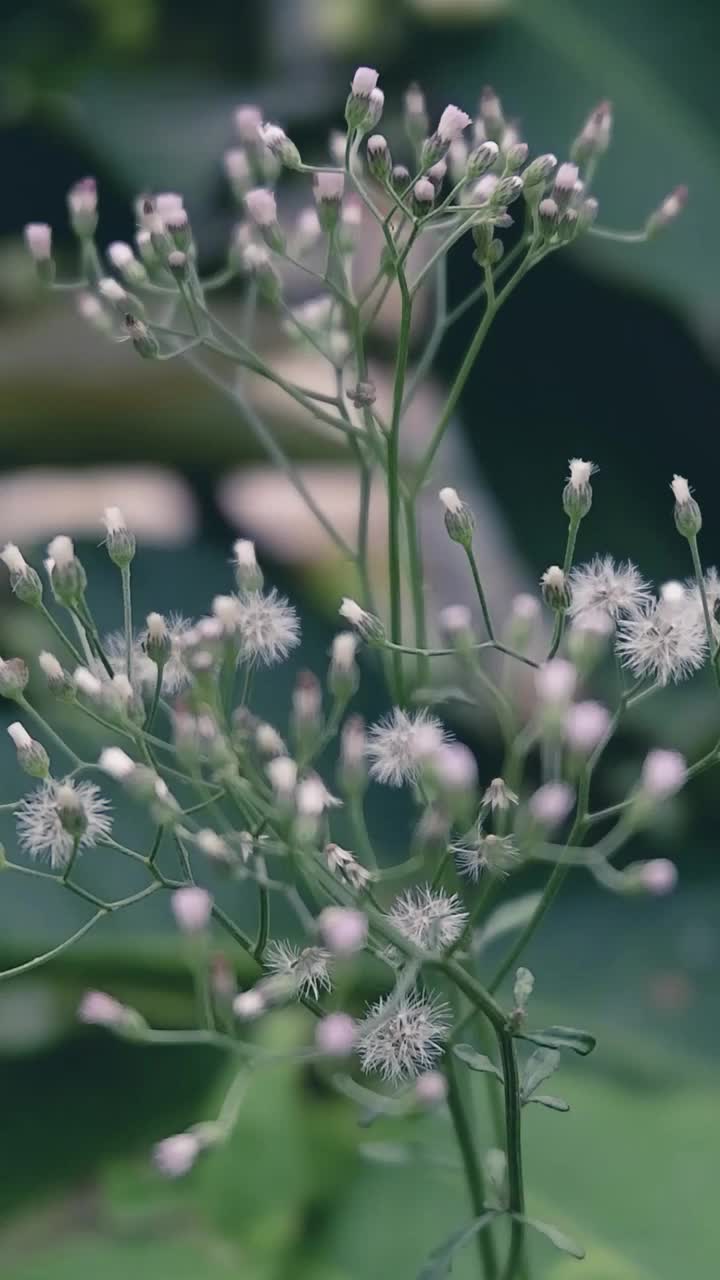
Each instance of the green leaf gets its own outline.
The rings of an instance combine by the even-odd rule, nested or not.
[[[481,1231],[485,1229],[493,1220],[497,1216],[496,1211],[492,1210],[482,1215],[469,1225],[456,1231],[438,1248],[432,1251],[417,1276],[417,1280],[442,1280],[450,1274],[454,1255]]]
[[[521,1088],[521,1095],[523,1100],[527,1100],[541,1083],[552,1075],[558,1068],[560,1064],[560,1054],[557,1049],[539,1048],[534,1051],[526,1062],[522,1075]]]
[[[461,1043],[453,1047],[453,1051],[456,1056],[474,1071],[482,1072],[494,1075],[503,1083],[504,1078],[502,1073],[489,1057],[474,1050],[471,1045]]]
[[[521,896],[498,907],[490,916],[483,928],[476,931],[473,936],[472,951],[477,954],[484,950],[492,943],[509,933],[523,928],[528,922],[538,906],[541,896],[540,892],[533,892]]]
[[[553,1225],[529,1218],[519,1213],[512,1213],[512,1217],[547,1237],[557,1249],[570,1254],[574,1257],[581,1260],[585,1257],[585,1250],[571,1238],[566,1235]]]
[[[517,1037],[531,1042],[541,1047],[553,1049],[569,1049],[578,1054],[584,1056],[592,1052],[596,1045],[596,1038],[586,1031],[574,1028],[561,1026],[553,1026],[537,1031],[516,1033]]]
[[[529,1097],[524,1100],[526,1104],[534,1103],[542,1105],[550,1109],[561,1112],[568,1112],[570,1108],[569,1104],[563,1099],[555,1096],[534,1094],[533,1096]]]

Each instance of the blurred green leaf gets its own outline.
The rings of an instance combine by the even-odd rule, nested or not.
[[[527,1061],[523,1070],[521,1085],[521,1095],[523,1100],[527,1100],[541,1083],[552,1075],[558,1068],[560,1064],[560,1052],[555,1049],[539,1048],[533,1052]]]
[[[529,1104],[532,1103],[539,1104],[549,1109],[561,1112],[568,1112],[570,1108],[568,1103],[563,1099],[548,1095],[534,1094],[524,1101]]]
[[[554,1225],[530,1218],[515,1212],[512,1216],[543,1235],[558,1249],[569,1254],[578,1259],[582,1259],[586,1256],[584,1248],[578,1244]]]
[[[443,1280],[451,1272],[454,1255],[482,1231],[488,1227],[497,1216],[496,1211],[490,1211],[482,1215],[469,1225],[455,1232],[437,1249],[432,1252],[427,1261],[418,1273],[417,1280]]]
[[[494,1075],[499,1081],[503,1082],[503,1075],[499,1068],[493,1063],[489,1057],[476,1051],[469,1044],[458,1044],[453,1047],[453,1051],[456,1056],[474,1071],[483,1072]]]
[[[516,1036],[542,1047],[552,1049],[568,1049],[582,1056],[591,1053],[596,1046],[596,1038],[588,1032],[571,1027],[553,1026],[539,1031],[516,1032]]]

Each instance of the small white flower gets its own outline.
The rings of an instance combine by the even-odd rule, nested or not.
[[[300,625],[296,610],[274,589],[268,593],[248,592],[239,599],[238,616],[238,632],[241,644],[241,659],[247,662],[271,666],[286,659],[290,651],[300,643]]]
[[[266,1000],[259,989],[254,988],[247,991],[239,993],[233,1001],[233,1012],[237,1018],[243,1021],[253,1020],[261,1015],[266,1010]]]
[[[407,890],[396,898],[388,910],[386,918],[395,930],[420,949],[433,952],[443,951],[456,942],[461,935],[467,919],[467,913],[457,895],[450,895],[426,885]]]
[[[326,809],[339,806],[342,802],[330,793],[319,776],[311,775],[300,782],[296,789],[296,804],[297,812],[304,817],[319,817]]]
[[[536,621],[540,615],[541,609],[538,598],[528,593],[520,593],[512,599],[511,612],[512,620],[526,624]]]
[[[680,594],[673,588],[681,584],[674,584],[670,594],[648,604],[640,611],[622,620],[619,625],[616,649],[622,663],[639,678],[651,678],[661,685],[682,680],[703,665],[707,652],[707,638],[702,612],[692,599],[688,600],[683,589]]]
[[[469,633],[472,628],[472,616],[468,607],[463,605],[450,605],[441,610],[438,619],[439,628],[444,635],[451,639]]]
[[[689,503],[691,499],[691,491],[687,479],[675,474],[671,483],[671,487],[676,503],[680,505]]]
[[[483,805],[490,808],[492,812],[504,812],[512,805],[518,805],[518,796],[504,781],[500,776],[491,781],[483,796]]]
[[[255,741],[258,751],[263,755],[269,757],[286,756],[287,746],[279,733],[273,726],[266,722],[262,722],[255,728]]]
[[[461,793],[474,790],[478,781],[477,763],[471,750],[462,743],[450,742],[442,745],[432,752],[428,764],[434,779],[441,789],[454,793]]]
[[[463,510],[464,504],[459,495],[456,489],[448,486],[440,490],[438,496],[445,510],[451,514],[457,514]]]
[[[176,1178],[183,1176],[188,1173],[194,1164],[201,1150],[201,1144],[198,1138],[190,1133],[182,1133],[167,1138],[156,1144],[153,1149],[153,1162],[160,1173],[167,1177]]]
[[[392,995],[382,998],[372,1006],[358,1028],[356,1041],[362,1069],[367,1073],[377,1072],[383,1079],[396,1083],[416,1076],[432,1068],[440,1056],[451,1025],[450,1008],[436,996],[412,992],[398,1002]]]
[[[459,138],[463,132],[472,122],[471,117],[464,111],[453,105],[448,105],[442,113],[437,129],[437,133],[442,142],[449,144]]]
[[[146,646],[149,639],[157,641],[168,635],[170,639],[170,651],[163,667],[162,678],[162,694],[172,698],[190,683],[190,674],[185,661],[184,642],[192,627],[191,621],[174,612],[165,617],[157,613],[148,615],[147,627],[136,635],[133,644],[132,667],[133,681],[137,690],[153,691],[157,678],[157,666],[146,653]],[[104,648],[113,670],[121,674],[127,670],[127,646],[124,631],[114,631],[104,638]],[[151,618],[154,633],[151,630]]]
[[[78,847],[83,850],[109,838],[112,826],[108,802],[96,785],[88,782],[77,783],[70,778],[61,783],[53,779],[46,779],[38,789],[23,798],[16,812],[16,821],[19,845],[34,858],[43,857],[48,859],[53,869],[62,869],[68,864],[74,847],[73,837],[64,829],[60,814],[60,806],[69,796],[79,808],[84,829],[78,840]]]
[[[120,1002],[105,992],[97,991],[87,991],[83,997],[78,1008],[77,1015],[79,1020],[89,1025],[104,1026],[111,1029],[123,1026],[127,1020],[127,1008]]]
[[[352,1051],[354,1046],[356,1033],[356,1024],[350,1016],[341,1012],[334,1012],[319,1020],[316,1025],[315,1036],[315,1043],[318,1050],[322,1053],[334,1057],[347,1057]]]
[[[266,765],[266,770],[274,790],[282,796],[291,796],[295,790],[297,779],[297,763],[289,757],[281,755],[274,758]]]
[[[337,634],[333,640],[331,658],[333,667],[339,672],[346,673],[352,671],[357,649],[358,639],[355,633],[345,631]]]
[[[382,783],[397,787],[406,782],[415,781],[419,775],[424,760],[448,740],[448,735],[439,720],[424,709],[408,713],[399,708],[395,709],[370,729],[367,744],[367,753],[372,762],[370,769],[371,776]]]
[[[628,561],[616,564],[612,558],[598,556],[586,564],[574,568],[569,576],[572,593],[570,613],[574,618],[588,611],[602,610],[614,619],[636,612],[644,607],[651,598],[650,588],[634,565]]]
[[[13,722],[8,726],[7,731],[13,743],[18,751],[26,750],[32,747],[33,740],[24,727],[20,722]]]
[[[135,261],[135,256],[130,245],[121,241],[116,241],[107,246],[107,253],[110,263],[118,270],[122,270],[126,268]]]
[[[373,90],[376,88],[379,77],[379,73],[374,69],[364,66],[360,66],[355,72],[352,80],[351,89],[354,96],[359,97],[369,97]]]
[[[203,888],[193,885],[178,889],[172,894],[171,901],[172,911],[179,929],[186,934],[195,934],[203,932],[207,927],[211,917],[213,901],[211,895]]]
[[[653,798],[662,799],[672,796],[684,785],[687,775],[687,764],[682,754],[674,750],[654,749],[647,754],[642,767],[641,783],[644,793]]]
[[[574,705],[569,708],[565,717],[564,730],[567,743],[573,750],[585,754],[591,753],[605,737],[610,725],[610,714],[606,708],[597,702],[588,700]]]
[[[459,873],[474,882],[478,881],[484,872],[501,876],[508,875],[518,861],[519,853],[514,836],[499,836],[492,834],[485,834],[480,830],[475,841],[467,844],[456,844],[451,847]]]
[[[329,991],[332,986],[329,971],[330,953],[323,948],[311,946],[302,949],[284,941],[272,941],[265,952],[265,966],[270,972],[279,976],[291,978],[298,995],[309,995],[316,1000],[323,990]]]
[[[567,162],[559,166],[555,178],[554,187],[559,192],[571,192],[574,188],[579,176],[579,171],[577,166],[571,163]]]
[[[18,547],[14,544],[8,542],[0,554],[0,558],[5,564],[11,574],[21,577],[26,575],[29,567]]]
[[[225,151],[223,157],[223,164],[226,175],[230,182],[241,186],[250,181],[251,175],[250,163],[246,151],[240,147],[233,147]]]
[[[73,683],[77,691],[87,697],[92,699],[100,697],[103,692],[103,685],[100,679],[91,672],[86,667],[77,667],[72,675]]]
[[[100,293],[103,298],[112,303],[122,304],[128,301],[128,294],[119,282],[112,277],[104,277],[99,281],[98,288]]]
[[[54,654],[47,651],[42,651],[39,656],[38,661],[42,671],[48,680],[54,683],[59,683],[64,682],[64,671],[62,666]]]
[[[127,524],[123,513],[117,506],[106,508],[103,515],[103,522],[108,534],[113,534],[127,530]]]
[[[344,879],[355,889],[360,892],[365,889],[372,879],[371,873],[358,861],[353,853],[334,843],[328,843],[324,851],[327,864],[330,871]]]
[[[67,568],[71,565],[75,558],[74,546],[71,538],[65,535],[59,535],[52,539],[47,548],[49,558],[53,563],[53,567],[62,570]]]

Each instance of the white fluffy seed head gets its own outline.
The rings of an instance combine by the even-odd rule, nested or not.
[[[366,66],[362,66],[357,68],[353,76],[351,87],[352,93],[357,97],[369,97],[377,85],[379,74],[375,69]]]
[[[604,738],[610,724],[610,714],[606,708],[597,702],[589,700],[573,705],[568,709],[565,719],[564,728],[566,741],[573,750],[586,754],[592,752]]]
[[[135,770],[135,763],[121,748],[115,747],[104,748],[101,753],[98,762],[99,767],[110,776],[119,781],[128,778]]]
[[[53,561],[53,566],[61,571],[68,567],[73,561],[75,557],[74,545],[71,538],[65,535],[59,535],[52,539],[47,548],[49,558]]]
[[[191,935],[201,933],[206,929],[211,917],[213,901],[211,895],[205,890],[197,886],[188,886],[177,890],[172,894],[171,903],[172,911],[179,929],[184,933]]]
[[[472,123],[471,117],[466,112],[451,104],[446,107],[442,113],[437,129],[437,133],[442,142],[448,145],[460,137],[465,129]]]
[[[50,259],[52,251],[52,231],[50,225],[45,223],[28,223],[24,229],[24,236],[26,245],[30,254],[35,262],[44,262]]]
[[[677,751],[661,749],[654,749],[648,753],[643,763],[641,780],[642,788],[647,796],[658,799],[666,798],[676,793],[683,785],[687,776],[687,765],[684,757]]]
[[[408,782],[416,781],[427,758],[439,749],[447,739],[447,735],[440,721],[424,709],[409,713],[395,707],[391,712],[370,729],[367,744],[367,754],[372,762],[370,768],[371,776],[383,784],[398,787]]]
[[[368,932],[368,920],[363,912],[348,908],[331,906],[325,908],[318,918],[318,929],[323,942],[330,952],[338,956],[349,955],[362,950],[366,943]]]
[[[272,226],[277,222],[277,207],[274,194],[268,188],[256,188],[247,192],[245,202],[248,213],[257,226],[264,228]]]
[[[13,722],[8,726],[7,731],[13,743],[18,751],[31,748],[33,740],[24,727],[20,722]]]
[[[316,1048],[322,1053],[332,1057],[347,1057],[353,1050],[356,1033],[356,1027],[352,1018],[347,1014],[340,1012],[334,1012],[320,1019],[316,1024],[315,1037]]]
[[[0,558],[4,563],[12,575],[24,576],[27,572],[28,566],[22,554],[17,546],[12,543],[7,543],[0,554]]]

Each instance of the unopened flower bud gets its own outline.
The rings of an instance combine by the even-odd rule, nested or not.
[[[240,1021],[250,1021],[260,1016],[266,1009],[266,1000],[260,991],[256,989],[251,989],[237,995],[233,1002],[233,1013]]]
[[[678,751],[659,749],[654,749],[648,753],[643,763],[641,779],[641,791],[645,797],[657,800],[668,798],[681,789],[687,777],[687,766],[684,758]]]
[[[575,192],[575,185],[578,181],[579,175],[577,165],[566,162],[559,166],[555,178],[553,189],[553,198],[561,211],[566,209]]]
[[[332,172],[315,172],[313,180],[313,188],[318,216],[322,229],[327,233],[331,232],[337,227],[344,190],[344,174]]]
[[[539,701],[547,706],[563,707],[569,704],[575,692],[577,684],[577,671],[572,663],[562,658],[553,658],[538,668],[535,673],[535,688]]]
[[[74,697],[74,691],[71,679],[58,660],[54,655],[46,651],[42,651],[39,656],[38,661],[45,677],[50,691],[56,695],[64,697],[69,700]]]
[[[22,695],[28,682],[29,674],[26,664],[19,658],[5,660],[0,658],[0,697],[11,699],[19,699]]]
[[[328,675],[328,686],[335,700],[346,702],[356,692],[359,681],[359,673],[355,659],[357,650],[358,638],[354,632],[344,631],[335,636],[332,644],[331,659]]]
[[[407,167],[401,164],[397,164],[393,166],[391,177],[391,184],[394,190],[399,194],[405,192],[410,182],[411,176]]]
[[[445,487],[439,491],[439,497],[444,510],[445,525],[449,536],[454,541],[462,545],[467,549],[471,547],[475,524],[474,518],[470,509],[460,498],[456,490],[450,487]]]
[[[0,558],[5,564],[9,572],[11,589],[18,599],[27,604],[38,607],[42,602],[43,591],[41,579],[35,570],[26,562],[19,549],[15,544],[8,543],[0,554]]]
[[[64,831],[75,841],[79,841],[87,829],[87,815],[81,797],[71,785],[62,785],[57,788],[55,800],[57,816]]]
[[[365,725],[361,715],[351,715],[344,723],[340,737],[339,783],[345,792],[354,793],[362,791],[367,783],[366,742]]]
[[[157,359],[160,349],[158,341],[147,325],[132,312],[127,312],[123,319],[124,326],[136,352],[144,359]]]
[[[353,1050],[356,1033],[355,1023],[349,1015],[341,1012],[333,1012],[322,1018],[317,1022],[315,1032],[315,1040],[316,1048],[322,1053],[332,1057],[347,1057]]]
[[[299,150],[281,127],[273,124],[264,124],[260,130],[260,138],[265,146],[280,162],[286,168],[293,170],[299,170],[302,166],[302,160]]]
[[[136,541],[135,536],[127,527],[123,513],[118,507],[110,507],[105,509],[103,519],[106,529],[106,545],[110,559],[120,568],[127,567],[134,558],[136,549]]]
[[[160,1174],[170,1178],[180,1178],[189,1172],[195,1163],[202,1149],[202,1145],[197,1135],[190,1133],[181,1133],[167,1138],[156,1144],[153,1148],[153,1163]]]
[[[571,787],[563,782],[549,782],[537,789],[530,798],[528,805],[530,815],[537,824],[546,829],[550,829],[560,824],[568,815],[572,808],[574,801],[574,793]]]
[[[679,186],[671,193],[649,217],[646,224],[646,232],[648,237],[653,236],[674,222],[683,210],[687,201],[688,189],[684,186]]]
[[[18,722],[14,722],[8,726],[8,733],[15,746],[19,765],[29,775],[38,778],[46,778],[49,771],[49,758],[45,748],[28,734],[23,725]]]
[[[414,147],[419,147],[426,138],[429,128],[429,120],[426,108],[425,97],[420,87],[416,84],[411,84],[404,96],[404,118],[405,128],[409,138]]]
[[[371,100],[372,94],[377,90],[378,72],[370,67],[359,67],[355,72],[351,85],[351,90],[346,101],[345,112],[345,119],[349,129],[354,130],[366,129],[369,122],[375,114]]]
[[[574,458],[569,461],[570,474],[563,491],[563,506],[565,513],[571,521],[578,521],[588,514],[592,504],[592,491],[590,483],[590,478],[597,469],[594,463]]]
[[[481,95],[479,107],[484,130],[487,137],[497,140],[501,138],[505,129],[505,121],[499,97],[491,86],[485,86]]]
[[[356,630],[364,641],[371,645],[382,645],[385,640],[385,630],[381,621],[377,616],[366,611],[351,598],[344,597],[339,610],[340,615]]]
[[[63,604],[72,607],[81,602],[87,583],[86,575],[82,565],[75,555],[72,539],[64,535],[57,535],[48,545],[48,565],[51,584],[56,598]]]
[[[43,284],[50,285],[55,279],[55,264],[52,255],[52,230],[48,223],[28,223],[24,229],[24,235],[26,246],[33,260],[38,277]]]
[[[544,572],[541,578],[541,584],[543,599],[550,608],[557,612],[565,612],[571,603],[571,589],[564,571],[558,565],[552,565]]]
[[[250,273],[256,283],[259,294],[267,303],[273,306],[278,305],[282,297],[282,286],[281,281],[270,260],[269,252],[266,246],[250,243],[242,250],[241,257],[242,269]]]
[[[589,115],[581,131],[573,143],[571,150],[571,158],[577,165],[584,165],[607,151],[609,145],[612,126],[612,111],[611,104],[607,101],[602,101]]]
[[[460,651],[467,650],[473,643],[472,618],[470,610],[465,605],[452,605],[442,609],[438,617],[438,622],[440,631],[450,645]]]
[[[678,871],[676,866],[671,860],[664,858],[650,860],[641,865],[639,877],[642,885],[652,895],[662,896],[673,891],[677,884],[678,878]]]
[[[422,177],[414,185],[412,191],[412,201],[413,209],[417,217],[424,217],[431,212],[435,197],[435,188],[433,182],[427,177]]]
[[[340,956],[349,955],[362,950],[366,943],[368,932],[368,920],[364,913],[354,909],[331,906],[323,909],[318,918],[318,929],[324,945],[334,954]]]
[[[702,518],[700,508],[697,502],[693,497],[687,479],[675,474],[670,485],[675,499],[674,514],[675,523],[679,533],[689,539],[695,538],[702,528]]]
[[[115,747],[103,748],[98,761],[98,767],[117,781],[125,781],[135,772],[136,764],[121,748]]]
[[[249,216],[260,231],[268,246],[279,253],[284,249],[284,237],[278,223],[277,208],[275,197],[272,191],[266,188],[256,188],[247,192],[245,199],[245,205]]]
[[[544,237],[549,239],[556,234],[558,228],[559,218],[559,208],[555,199],[549,197],[540,201],[538,208],[539,225]]]
[[[73,231],[81,239],[91,238],[94,234],[97,227],[97,190],[95,178],[89,177],[79,181],[70,188],[67,199],[70,220]]]
[[[194,885],[178,889],[172,894],[171,905],[174,917],[179,928],[182,932],[190,935],[204,932],[210,921],[212,910],[212,896],[204,889]]]
[[[257,562],[254,541],[247,539],[237,539],[233,545],[233,565],[237,586],[240,591],[246,593],[256,593],[262,590],[264,579],[262,572]]]
[[[390,150],[386,138],[378,133],[370,136],[367,143],[367,156],[369,172],[380,182],[384,183],[389,181],[392,168],[392,160]]]
[[[427,1071],[417,1077],[414,1086],[414,1093],[416,1101],[424,1108],[433,1109],[443,1104],[447,1098],[448,1090],[447,1080],[441,1071]]]
[[[507,173],[514,174],[518,172],[526,161],[529,149],[527,143],[523,142],[516,142],[505,151],[505,162]],[[524,173],[523,175],[523,186],[524,184]]]
[[[565,717],[564,730],[566,741],[572,750],[583,756],[591,754],[605,738],[610,726],[610,714],[605,707],[595,701],[586,701],[570,706]]]

